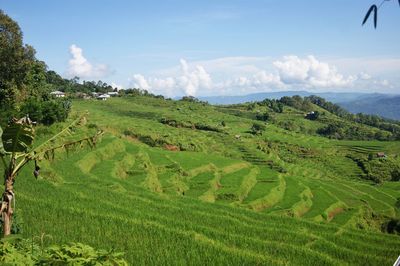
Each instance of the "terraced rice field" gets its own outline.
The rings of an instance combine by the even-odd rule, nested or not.
[[[164,158],[157,152],[155,158],[146,146],[134,144],[111,136],[106,136],[95,152],[96,156],[91,161],[90,167],[81,167],[88,159],[84,153],[60,159],[46,169],[63,179],[57,181],[45,179],[37,182],[24,178],[19,179],[18,209],[23,215],[24,223],[30,225],[24,229],[27,236],[45,233],[52,236],[51,242],[80,241],[93,245],[127,251],[126,258],[133,263],[145,264],[172,263],[185,264],[189,263],[200,264],[207,260],[212,264],[285,264],[289,262],[306,265],[351,263],[360,264],[391,263],[397,255],[400,242],[398,237],[345,228],[349,218],[340,221],[341,214],[335,215],[335,197],[320,201],[319,188],[310,188],[303,184],[292,184],[294,178],[283,179],[271,170],[258,170],[236,162],[220,168],[207,164],[201,166],[184,164],[188,175],[178,176],[154,169],[178,167],[179,160],[173,152],[162,151]],[[245,176],[256,175],[256,183],[250,189],[250,194],[242,199],[242,208],[230,207],[237,199],[219,198],[220,193],[231,193],[236,196]],[[295,219],[247,210],[248,206],[257,210],[286,205],[297,218],[302,216],[308,219]],[[260,176],[276,179],[269,188],[256,188],[265,181]],[[130,166],[124,163],[121,147],[133,158],[134,163]],[[328,222],[337,220],[336,226],[313,222],[318,215]],[[216,204],[202,203],[212,196]],[[290,183],[290,189],[297,192],[285,190]],[[227,185],[225,178],[232,178]],[[46,210],[37,214],[37,209]],[[288,201],[287,197],[297,197]]]
[[[252,265],[256,264],[275,265],[293,264],[300,265],[341,265],[346,264],[365,265],[392,264],[399,254],[400,240],[399,236],[380,233],[378,228],[368,224],[369,214],[388,217],[398,217],[397,200],[400,196],[398,183],[386,183],[377,187],[357,178],[357,167],[344,159],[343,150],[358,152],[362,149],[377,151],[385,148],[386,144],[361,146],[345,143],[335,151],[336,142],[312,136],[297,138],[297,133],[281,134],[282,130],[271,126],[263,138],[248,137],[243,130],[241,140],[236,140],[237,126],[244,128],[252,123],[245,118],[241,119],[213,110],[204,110],[210,122],[219,120],[230,121],[233,132],[219,133],[169,127],[161,124],[154,117],[163,116],[155,112],[192,118],[201,116],[200,111],[176,114],[176,106],[167,105],[152,112],[139,103],[116,99],[106,103],[75,103],[75,111],[87,109],[91,112],[90,119],[107,132],[94,151],[80,151],[70,155],[60,154],[53,163],[43,163],[42,179],[35,182],[27,169],[17,181],[17,211],[23,220],[24,236],[31,237],[44,233],[52,236],[47,242],[65,243],[71,241],[83,242],[99,248],[114,248],[125,252],[127,260],[132,264],[173,264]],[[304,158],[294,163],[276,153],[265,154],[257,148],[257,143],[279,139],[280,143],[306,144],[316,152],[331,153],[333,157],[323,160],[318,157]],[[162,147],[152,147],[123,132],[129,129],[139,134],[148,130],[160,138],[164,136],[174,145],[176,140],[199,147],[200,151],[171,151]],[[337,168],[323,167],[336,159],[342,163]],[[350,170],[338,172],[338,168]]]

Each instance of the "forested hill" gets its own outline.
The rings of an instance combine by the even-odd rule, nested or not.
[[[329,92],[320,93],[304,91],[281,91],[277,92],[273,92],[257,93],[239,96],[219,96],[201,97],[199,98],[212,104],[237,104],[255,101],[261,101],[266,98],[271,99],[279,99],[283,97],[291,97],[297,95],[303,97],[308,97],[312,95],[318,96],[338,105],[354,114],[361,113],[381,116],[386,118],[400,120],[400,113],[399,102],[400,96],[392,94],[374,93],[351,93]]]
[[[339,103],[339,105],[353,113],[358,113],[373,114],[392,119],[400,120],[400,96],[390,96],[385,97],[381,96],[379,97],[369,97],[365,99],[358,99],[348,102],[343,102]]]

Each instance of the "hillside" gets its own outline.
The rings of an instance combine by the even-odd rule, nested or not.
[[[253,264],[278,265],[290,263],[303,265],[372,264],[392,264],[398,256],[399,236],[381,232],[391,230],[388,225],[399,218],[400,183],[393,180],[394,174],[385,170],[399,163],[400,141],[366,141],[329,139],[318,135],[317,130],[334,120],[346,126],[356,126],[360,132],[375,133],[381,130],[365,125],[355,125],[316,106],[311,108],[325,113],[321,119],[314,121],[304,119],[304,111],[285,105],[282,113],[275,113],[265,106],[230,106],[216,107],[199,102],[166,100],[159,98],[138,96],[112,99],[107,101],[77,100],[73,102],[73,113],[90,112],[87,128],[102,128],[106,133],[94,151],[80,151],[60,155],[51,163],[42,162],[42,179],[35,182],[29,169],[22,173],[16,183],[17,199],[17,210],[26,237],[49,234],[52,243],[81,242],[100,248],[113,248],[125,252],[127,260],[132,264]],[[265,123],[256,120],[257,115],[266,110],[272,114],[274,121]],[[56,124],[48,128],[38,129],[42,137],[60,126]],[[383,151],[387,156],[387,161],[367,157]],[[260,123],[267,127],[259,132],[252,132],[255,123]]]
[[[236,96],[218,96],[200,97],[201,100],[209,102],[211,104],[239,104],[248,102],[261,101],[266,98],[271,99],[278,99],[285,96],[289,96],[289,97],[297,95],[304,97],[314,95],[321,97],[329,101],[337,104],[352,113],[362,113],[382,116],[387,118],[400,120],[400,110],[398,107],[400,103],[400,97],[397,95],[378,93],[350,93],[322,92],[322,93],[303,91],[280,91],[278,92],[272,92],[258,93]]]
[[[217,96],[199,97],[201,100],[209,102],[211,104],[236,104],[255,101],[261,101],[267,98],[270,99],[278,99],[285,96],[289,96],[289,97],[297,95],[304,97],[307,96],[316,95],[322,97],[331,102],[336,103],[348,102],[365,98],[365,97],[369,97],[374,94],[364,93],[349,93],[321,92],[321,93],[305,91],[279,91],[275,92],[267,92],[255,93],[246,95],[230,96]]]
[[[388,118],[393,119],[400,120],[400,96],[381,96],[375,97],[372,96],[367,98],[361,99],[357,99],[353,101],[338,103],[343,107],[353,113],[359,113],[374,114],[382,116]]]

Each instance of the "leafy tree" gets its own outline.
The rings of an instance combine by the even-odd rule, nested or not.
[[[70,111],[71,107],[71,102],[67,99],[52,99],[45,101],[41,101],[33,97],[28,98],[21,106],[19,112],[20,116],[24,116],[28,115],[30,119],[36,122],[41,123],[46,125],[50,125],[56,122],[62,122],[66,120]]]
[[[35,51],[31,46],[23,44],[23,34],[17,23],[14,21],[0,9],[0,115],[0,125],[6,125],[8,118],[20,115],[19,111],[24,110],[29,112],[35,120],[40,122],[45,104],[41,103],[51,100],[50,91],[65,81],[54,72],[47,73],[47,67],[45,63],[35,58]],[[54,108],[51,110],[64,111],[65,113],[56,117],[67,117],[69,109]],[[65,118],[54,120],[62,122]]]
[[[47,81],[46,73],[47,71],[47,67],[45,63],[41,61],[36,60],[32,62],[32,63],[25,80],[26,92],[29,96],[23,97],[25,98],[29,97],[33,97],[41,101],[47,101],[50,97],[49,93],[53,90],[52,86]]]
[[[247,105],[247,110],[250,111],[254,110],[256,107],[256,103],[251,103]]]
[[[39,122],[43,121],[43,115],[42,106],[40,102],[36,99],[32,97],[28,99],[27,100],[21,107],[21,108],[20,112],[25,115],[27,115],[34,121]]]
[[[324,127],[317,130],[317,133],[322,135],[339,139],[342,139],[343,137],[343,129],[339,124],[335,123],[331,123]]]
[[[269,113],[267,112],[263,112],[265,113],[260,113],[256,115],[256,119],[262,121],[268,121],[271,117]]]
[[[15,199],[14,188],[14,184],[17,176],[21,169],[31,161],[35,162],[34,174],[36,178],[39,174],[40,167],[36,163],[43,159],[50,159],[54,158],[55,151],[59,149],[69,149],[78,145],[82,146],[85,143],[92,147],[96,144],[97,139],[102,132],[98,132],[91,136],[67,142],[66,137],[73,134],[74,129],[85,122],[85,116],[81,116],[69,125],[58,133],[37,147],[31,148],[35,138],[35,133],[33,124],[29,118],[25,117],[19,120],[13,119],[4,130],[4,133],[0,127],[0,137],[2,141],[0,143],[0,158],[5,170],[4,175],[4,181],[5,189],[2,198],[0,212],[3,216],[2,226],[3,230],[3,235],[6,236],[11,233],[11,229],[13,213],[12,203]]]
[[[0,106],[4,109],[14,109],[17,103],[23,96],[24,83],[25,81],[31,65],[34,60],[35,50],[30,46],[24,45],[22,39],[22,33],[17,23],[14,21],[1,10],[0,11]]]
[[[284,104],[303,111],[311,111],[312,109],[313,108],[311,103],[308,98],[303,98],[300,96],[296,95],[291,97],[287,96],[282,97],[279,101],[279,103]]]

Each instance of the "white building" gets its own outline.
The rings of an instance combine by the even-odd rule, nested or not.
[[[104,101],[108,99],[109,97],[110,99],[110,95],[106,94],[104,94],[97,96],[98,101],[99,100],[103,100]]]
[[[112,97],[118,96],[118,92],[108,92],[107,94],[111,96]]]
[[[65,93],[60,91],[54,91],[49,94],[57,98],[64,97],[65,97]]]

